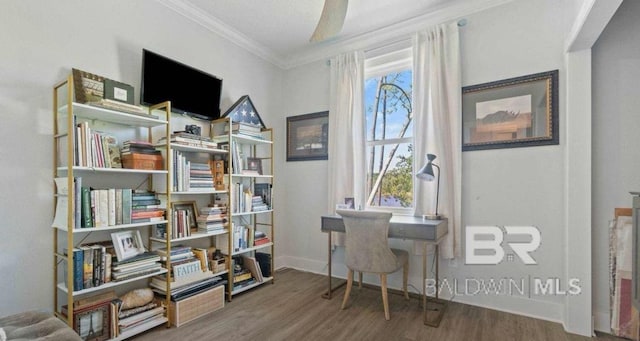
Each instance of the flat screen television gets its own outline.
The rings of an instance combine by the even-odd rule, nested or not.
[[[141,103],[145,105],[151,105],[166,101],[171,101],[172,112],[183,114],[207,120],[213,120],[220,117],[220,101],[222,86],[222,79],[197,69],[147,50],[143,48],[141,91]]]

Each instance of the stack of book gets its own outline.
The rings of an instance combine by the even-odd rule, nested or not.
[[[244,261],[244,257],[237,256],[232,258],[233,266],[233,289],[235,290],[256,283],[257,280],[254,275],[247,266]]]
[[[208,254],[207,250],[181,245],[177,245],[172,248],[170,255],[171,270],[168,275],[170,279],[171,299],[175,301],[188,297],[221,284],[221,277],[213,277],[212,273],[208,268]],[[158,295],[166,297],[166,275],[160,275],[152,278],[150,285]],[[160,249],[155,252],[167,257],[166,249]]]
[[[263,139],[260,126],[252,125],[247,123],[241,122],[233,122],[231,129],[232,133],[238,135],[242,135],[254,138]],[[229,125],[225,125],[224,132],[227,133],[229,132]]]
[[[170,137],[170,142],[173,144],[195,147],[214,149],[218,148],[218,144],[209,138],[184,132],[174,132]],[[164,143],[167,137],[163,137],[158,140],[158,143]]]
[[[265,211],[269,209],[269,208],[260,195],[254,195],[252,198],[252,204],[251,204],[253,212],[261,211]]]
[[[118,316],[118,329],[116,333],[118,335],[111,335],[114,337],[119,335],[139,326],[149,323],[153,323],[164,318],[164,312],[165,308],[156,302],[154,301],[139,307],[119,311]]]
[[[257,246],[266,244],[270,242],[270,240],[266,234],[264,232],[260,231],[255,231],[254,236],[253,246]]]
[[[128,140],[123,143],[123,147],[120,151],[122,156],[133,154],[161,155],[161,151],[156,149],[150,142],[133,140]]]
[[[145,223],[156,222],[165,220],[165,209],[160,207],[160,200],[156,198],[156,193],[152,191],[140,190],[136,190],[132,192],[131,205],[131,223]]]
[[[188,160],[183,152],[175,150],[173,150],[172,154],[174,168],[173,181],[172,185],[173,191],[208,191],[214,188],[213,174],[209,163],[201,163]]]
[[[119,262],[112,262],[112,266],[111,273],[114,281],[120,281],[146,275],[159,271],[161,269],[160,256],[153,252],[146,252]]]
[[[217,206],[215,207],[208,207],[200,208],[199,216],[197,218],[198,231],[205,233],[210,233],[216,231],[221,230],[225,228],[227,224],[227,216],[226,207],[222,206]]]
[[[214,188],[213,173],[212,173],[210,164],[206,163],[201,163],[191,162],[189,169],[189,180],[188,182],[190,191],[205,190],[210,190]]]
[[[155,149],[155,148],[150,142],[129,140],[123,143],[123,147],[120,151],[120,154],[123,168],[133,169],[156,170],[160,170],[164,169],[164,165],[163,158],[160,151]]]

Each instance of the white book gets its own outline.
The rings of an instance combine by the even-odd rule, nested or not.
[[[108,226],[109,218],[108,190],[104,189],[100,189],[102,190],[98,190],[98,211],[99,209],[98,219],[96,219],[97,227],[104,227]]]
[[[107,220],[108,226],[114,226],[116,223],[116,192],[114,188],[111,188],[107,190],[108,196],[108,216]]]

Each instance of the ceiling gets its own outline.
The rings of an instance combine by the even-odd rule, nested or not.
[[[162,4],[199,23],[213,31],[227,37],[231,40],[279,66],[286,68],[314,59],[325,57],[338,46],[356,38],[387,30],[398,29],[411,23],[424,22],[429,18],[440,17],[441,21],[457,18],[474,12],[508,2],[513,0],[353,0],[349,1],[344,27],[339,35],[330,40],[317,43],[310,43],[309,39],[313,32],[322,11],[324,0],[159,0]],[[312,52],[316,57],[309,56]]]

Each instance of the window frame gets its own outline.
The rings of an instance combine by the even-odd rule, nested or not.
[[[364,64],[364,80],[387,75],[391,73],[409,70],[413,73],[413,51],[410,42],[401,42],[388,47],[376,50],[366,54]],[[371,206],[366,203],[369,193],[366,182],[363,185],[365,189],[365,203],[364,207],[366,210],[390,212],[394,214],[403,215],[412,215],[415,209],[414,202],[415,204],[416,181],[412,176],[413,198],[412,206],[407,208],[399,207],[377,206]],[[369,141],[365,130],[364,139],[365,150],[373,146],[386,145],[392,146],[401,143],[407,143],[415,145],[415,141],[414,134],[410,137],[375,140]],[[362,110],[366,121],[366,110]],[[410,99],[413,107],[413,93]],[[415,152],[412,151],[414,161],[415,159]],[[365,169],[366,175],[369,169]],[[365,125],[362,129],[367,129]],[[412,84],[414,78],[412,76]]]

